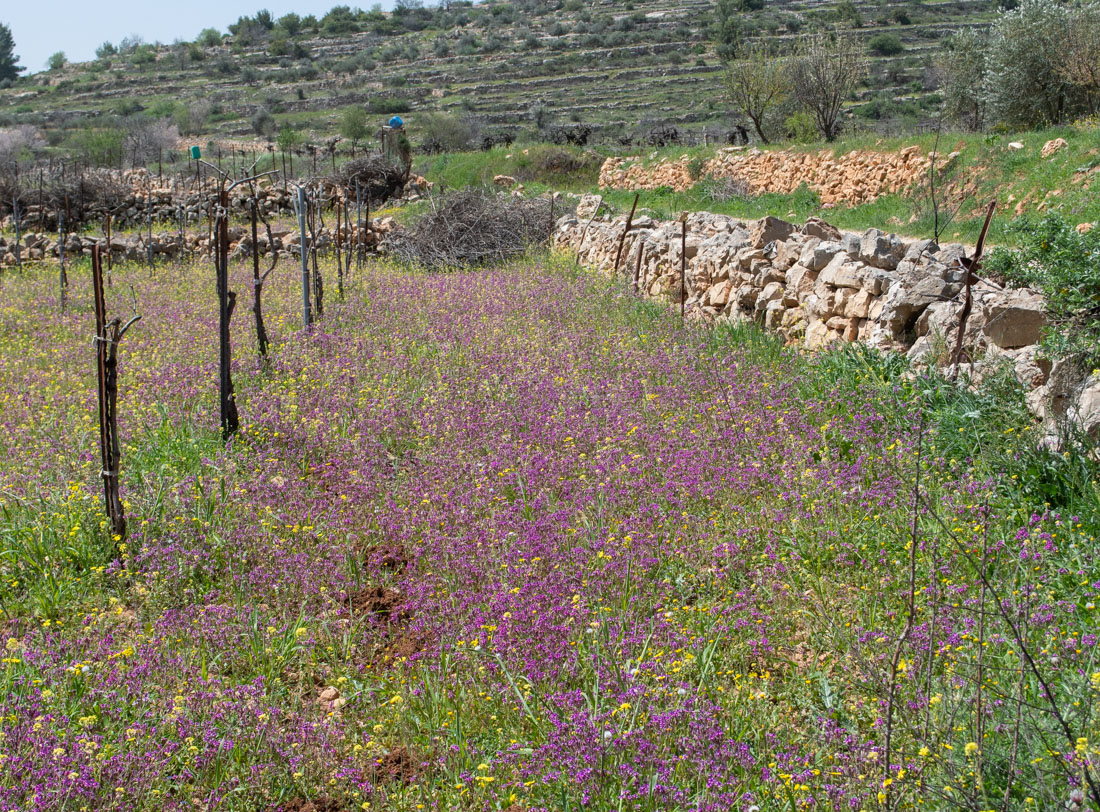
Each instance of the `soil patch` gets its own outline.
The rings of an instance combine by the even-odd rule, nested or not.
[[[408,611],[401,607],[402,595],[395,590],[383,587],[375,586],[349,594],[349,603],[352,610],[356,615],[372,615],[383,621],[389,622],[406,620],[410,617]]]
[[[409,562],[409,557],[406,551],[400,544],[379,544],[363,548],[362,553],[364,560],[369,567],[395,573],[399,573],[405,570]]]
[[[421,764],[422,760],[406,747],[400,746],[392,750],[381,758],[375,769],[375,777],[379,782],[409,784],[413,783],[421,773]]]
[[[311,800],[297,798],[299,799],[293,799],[277,807],[276,812],[346,812],[348,807],[336,801],[328,799],[322,798]]]

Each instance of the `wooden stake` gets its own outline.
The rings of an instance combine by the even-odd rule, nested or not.
[[[219,192],[215,226],[216,238],[215,258],[219,307],[219,371],[220,419],[223,439],[228,440],[239,429],[239,419],[231,373],[230,325],[237,295],[228,289],[228,253],[229,249],[228,226],[229,211],[228,194],[223,185]]]
[[[300,249],[303,311],[303,329],[310,330],[312,321],[311,306],[310,281],[307,249],[306,226],[306,196],[303,188],[298,187],[295,199],[295,207],[298,219],[300,234]]]
[[[117,348],[128,328],[142,317],[136,315],[123,327],[118,317],[107,322],[101,258],[99,246],[95,245],[92,252],[93,291],[95,300],[97,377],[101,460],[101,476],[104,487],[105,508],[112,534],[119,543],[126,537],[126,522],[123,505],[119,495],[120,445],[117,423]]]

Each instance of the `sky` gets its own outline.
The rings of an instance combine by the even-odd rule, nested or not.
[[[266,7],[276,18],[291,11],[302,15],[313,14],[320,16],[336,5],[371,7],[376,1],[356,3],[349,0],[185,0],[178,2],[163,0],[105,0],[97,4],[81,0],[4,0],[0,5],[0,21],[11,28],[19,63],[30,73],[44,70],[49,56],[62,50],[70,61],[86,61],[94,58],[95,49],[106,40],[116,44],[124,37],[137,34],[147,42],[161,41],[168,44],[177,39],[192,40],[203,28],[214,27],[223,32],[242,15],[250,15]],[[381,0],[383,9],[392,9],[393,0]]]

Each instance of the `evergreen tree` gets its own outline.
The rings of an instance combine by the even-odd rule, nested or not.
[[[25,68],[17,65],[19,58],[14,52],[14,42],[10,28],[6,24],[0,23],[0,81],[16,79]]]

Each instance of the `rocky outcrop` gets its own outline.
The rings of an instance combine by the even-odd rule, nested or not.
[[[647,166],[635,157],[609,157],[601,168],[599,183],[602,188],[633,190],[653,189],[668,187],[678,191],[689,189],[702,177],[732,177],[747,183],[754,194],[767,193],[790,194],[804,183],[819,195],[826,207],[840,203],[852,205],[871,202],[881,195],[902,191],[924,177],[932,161],[916,145],[897,152],[855,150],[837,157],[832,151],[800,152],[785,150],[764,151],[734,147],[719,150],[715,157],[693,172],[692,160],[686,155],[674,160],[663,160]],[[953,160],[956,154],[940,157],[941,164]]]
[[[689,318],[710,321],[752,321],[811,351],[840,342],[860,341],[880,349],[901,352],[920,365],[950,366],[963,307],[965,273],[957,261],[964,253],[962,245],[940,246],[929,240],[907,240],[873,228],[861,234],[845,234],[815,218],[800,226],[774,218],[749,223],[727,216],[698,212],[687,215],[683,287],[681,283],[681,222],[636,218],[627,234],[618,269],[612,268],[626,219],[604,216],[591,222],[568,216],[556,223],[555,244],[577,253],[581,262],[605,273],[632,277],[638,268],[637,289],[645,295],[683,304]],[[964,329],[961,373],[975,383],[1001,369],[1010,369],[1032,395],[1033,403],[1058,401],[1040,413],[1052,420],[1066,416],[1094,433],[1100,430],[1100,378],[1087,386],[1052,378],[1055,367],[1043,357],[1037,344],[1046,321],[1043,299],[1035,290],[1005,288],[984,280],[972,286],[973,305]]]

